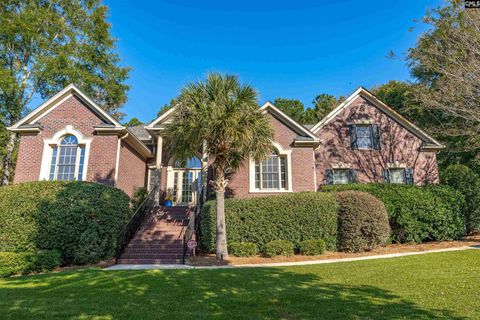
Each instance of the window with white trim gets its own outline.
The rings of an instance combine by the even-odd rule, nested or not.
[[[77,138],[73,135],[67,135],[62,137],[58,144],[58,145],[52,147],[52,153],[49,176],[49,180],[68,181],[76,180],[81,181],[84,179],[83,173],[84,169],[85,155],[85,146],[79,144]]]
[[[272,153],[268,158],[261,162],[255,162],[255,189],[262,190],[283,190],[287,189],[287,161],[286,156],[282,156],[276,153]]]
[[[333,184],[347,184],[350,182],[349,179],[349,170],[347,169],[334,169],[333,172]]]
[[[389,171],[389,177],[390,183],[399,184],[404,184],[406,183],[405,170],[404,168],[390,168]]]

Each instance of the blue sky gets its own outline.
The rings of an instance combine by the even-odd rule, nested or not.
[[[381,1],[320,0],[314,1],[150,1],[105,0],[110,9],[110,20],[113,34],[118,40],[118,49],[124,64],[132,67],[129,83],[132,87],[129,93],[129,99],[123,110],[127,115],[126,119],[136,117],[145,122],[152,120],[160,107],[178,94],[182,86],[188,82],[202,79],[207,72],[214,71],[237,74],[241,80],[254,86],[260,92],[260,103],[278,97],[300,99],[308,108],[316,94],[348,95],[360,85],[367,87],[384,83],[391,79],[404,80],[410,78],[404,60],[385,58],[391,49],[401,57],[415,42],[424,27],[413,21],[422,17],[427,9],[440,4],[439,0]]]

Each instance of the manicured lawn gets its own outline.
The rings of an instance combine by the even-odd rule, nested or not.
[[[94,269],[13,278],[0,280],[0,319],[61,319],[65,318],[86,319],[308,319],[480,319],[480,249],[454,252],[428,254],[401,258],[297,267],[246,269],[121,271],[105,271]]]

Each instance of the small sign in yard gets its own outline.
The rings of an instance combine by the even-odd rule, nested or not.
[[[189,240],[187,243],[187,245],[188,249],[192,250],[196,248],[197,244],[198,243],[194,240]]]

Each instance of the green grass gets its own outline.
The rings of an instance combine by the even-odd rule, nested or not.
[[[462,251],[430,254],[388,259],[294,267],[275,268],[195,270],[105,271],[98,269],[89,269],[32,276],[24,276],[0,280],[0,319],[7,319],[231,319],[475,319],[480,319],[480,250]]]

